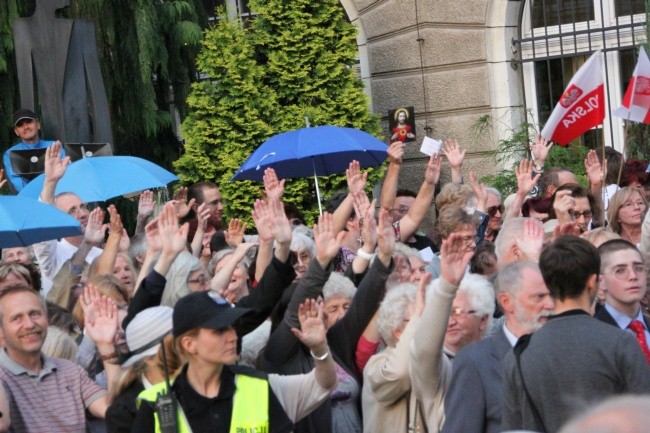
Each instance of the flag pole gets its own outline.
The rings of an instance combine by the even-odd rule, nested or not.
[[[624,139],[621,153],[623,157],[619,165],[619,169],[617,179],[617,185],[619,184],[622,176],[622,170],[624,163],[630,122],[631,113],[634,105],[634,99],[636,91],[637,83],[637,78],[633,74],[634,84],[630,100],[630,105],[628,110],[627,117],[624,127]],[[603,161],[604,159],[604,148],[603,150]],[[639,58],[640,54],[637,57],[637,63]]]

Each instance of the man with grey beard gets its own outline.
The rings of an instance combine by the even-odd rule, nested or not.
[[[490,336],[459,351],[454,360],[451,381],[445,399],[445,421],[442,428],[442,433],[464,432],[501,432],[501,392],[503,372],[502,360],[522,335],[532,333],[541,327],[552,312],[554,304],[546,287],[537,264],[530,261],[519,261],[507,265],[498,272],[496,283],[496,294],[504,314],[505,319],[502,327]]]

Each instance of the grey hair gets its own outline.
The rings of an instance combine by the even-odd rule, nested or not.
[[[143,261],[147,250],[147,245],[146,236],[142,233],[136,233],[131,239],[130,245],[128,253],[130,257],[134,264],[139,263],[136,257],[140,256]]]
[[[506,253],[508,248],[519,239],[523,236],[525,222],[531,218],[523,217],[514,217],[505,219],[499,232],[495,240],[495,253],[499,262]]]
[[[491,187],[487,187],[486,189],[488,193],[492,193],[496,195],[499,199],[499,201],[502,201],[502,196],[500,192],[495,188]]]
[[[182,251],[176,258],[172,264],[166,276],[167,281],[165,285],[161,301],[161,305],[173,307],[180,298],[190,293],[187,283],[187,279],[191,273],[202,269],[202,265],[199,259],[186,251]]]
[[[396,286],[387,292],[379,308],[376,326],[379,334],[385,343],[389,346],[395,346],[396,342],[393,333],[401,328],[409,306],[415,299],[417,288],[416,284],[404,283]]]
[[[420,255],[418,251],[414,248],[412,248],[405,244],[401,242],[397,242],[395,245],[395,252],[401,253],[401,254],[407,258],[413,256],[420,258]]]
[[[79,198],[80,202],[81,200],[81,198],[76,194],[72,192],[61,192],[63,193],[56,194],[53,198],[52,204],[56,206],[59,199],[66,196],[73,196]]]
[[[230,248],[226,248],[216,252],[210,261],[207,268],[208,275],[212,278],[216,273],[216,269],[220,261],[226,257],[234,253],[236,249]],[[246,255],[239,263],[238,266],[241,266],[243,268],[244,274],[246,274],[251,262],[250,258]]]
[[[558,433],[650,433],[650,396],[634,395],[620,395],[611,397],[585,411],[579,411],[580,415],[571,419]]]
[[[49,326],[47,329],[47,334],[41,349],[44,354],[49,357],[61,358],[74,361],[78,350],[78,347],[73,338],[67,333],[55,326]]]
[[[323,298],[326,302],[330,298],[336,296],[342,296],[351,299],[353,298],[357,290],[353,282],[348,278],[337,272],[332,272],[329,278],[323,287],[322,294],[323,292]]]
[[[31,245],[26,247],[21,247],[25,249],[26,253],[31,261],[34,261],[35,257],[34,250],[33,252],[33,248]],[[6,259],[7,250],[15,248],[13,247],[9,247],[11,248],[4,248],[2,249],[0,261],[4,263]]]
[[[298,251],[308,250],[313,258],[316,254],[316,250],[314,241],[304,234],[293,231],[293,236],[291,241],[290,250],[294,252],[300,252]]]
[[[499,269],[499,271],[496,276],[495,288],[496,294],[505,292],[515,296],[522,287],[523,281],[523,273],[526,268],[541,274],[538,264],[532,261],[525,260],[523,261],[517,261],[509,264]]]
[[[461,281],[458,292],[465,292],[472,309],[476,311],[474,314],[478,317],[488,316],[488,321],[486,329],[490,329],[495,308],[495,296],[492,284],[483,276],[476,274],[466,274]]]

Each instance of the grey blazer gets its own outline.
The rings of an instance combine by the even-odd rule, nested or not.
[[[459,351],[454,359],[450,384],[445,397],[445,419],[441,433],[452,433],[465,432],[480,433],[484,432],[493,433],[501,432],[502,398],[501,388],[504,370],[502,362],[505,356],[512,348],[502,328],[492,335]]]

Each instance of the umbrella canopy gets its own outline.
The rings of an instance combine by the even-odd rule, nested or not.
[[[345,172],[352,160],[357,160],[362,167],[379,166],[387,157],[387,145],[368,133],[356,129],[333,126],[321,126],[304,128],[279,134],[265,141],[244,163],[238,170],[232,180],[245,180],[262,181],[264,169],[271,166],[276,172],[279,178],[298,178],[312,176],[323,176]]]
[[[72,192],[76,194],[85,202],[105,201],[115,197],[152,188],[163,187],[178,179],[175,175],[151,162],[140,158],[128,156],[105,156],[84,158],[73,163],[68,166],[64,175],[58,183],[55,193]],[[20,191],[19,196],[37,199],[43,186],[44,173],[29,183]]]
[[[55,207],[32,199],[14,196],[0,196],[0,248],[6,248],[31,245],[43,241],[82,234],[80,223],[73,217]]]

